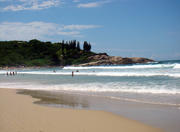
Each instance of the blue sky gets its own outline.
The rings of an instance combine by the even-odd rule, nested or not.
[[[146,57],[158,60],[173,59],[180,59],[180,0],[0,0],[0,40],[29,40],[34,38],[46,41],[51,41],[55,42],[63,40],[70,40],[75,39],[82,42],[86,40],[92,43],[93,51],[100,52],[106,52],[110,55],[128,57],[136,56],[139,57]]]

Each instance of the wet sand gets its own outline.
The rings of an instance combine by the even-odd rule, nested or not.
[[[83,110],[60,108],[56,108],[38,105],[32,102],[40,100],[32,98],[29,96],[16,94],[16,90],[4,89],[0,89],[0,131],[3,132],[61,132],[111,132],[109,131],[118,132],[122,131],[127,132],[160,132],[161,130],[152,127],[136,121],[119,116],[108,112],[100,111]]]
[[[160,128],[166,132],[179,132],[180,128],[180,110],[177,106],[173,106],[154,104],[144,103],[135,101],[130,101],[113,98],[105,96],[101,94],[96,93],[96,94],[85,93],[65,91],[54,90],[50,91],[42,90],[21,90],[23,89],[17,91],[21,94],[29,95],[35,98],[37,98],[40,100],[33,102],[35,103],[52,107],[64,108],[79,109],[96,110],[100,110],[109,112],[135,120],[149,125],[158,128]]]

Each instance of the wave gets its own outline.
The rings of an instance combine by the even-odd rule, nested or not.
[[[174,69],[179,69],[180,68],[180,64],[176,64],[174,67]]]
[[[155,94],[166,94],[175,95],[180,94],[180,89],[174,88],[169,89],[168,86],[157,86],[151,85],[153,86],[141,85],[143,86],[134,85],[122,84],[117,82],[109,83],[97,83],[73,84],[61,84],[51,85],[35,83],[25,82],[19,82],[13,83],[7,82],[9,83],[2,83],[1,82],[0,87],[7,88],[23,89],[38,90],[53,90],[70,91],[89,92],[113,92],[118,93],[116,92],[125,93],[139,93],[150,94],[148,93]]]
[[[109,85],[113,86],[110,84],[106,85],[106,87],[102,88],[101,84],[85,84],[81,85],[77,84],[73,85],[72,84],[58,85],[48,85],[48,86],[36,84],[33,85],[29,83],[22,84],[22,83],[12,83],[4,84],[6,83],[2,84],[1,83],[0,87],[13,89],[22,89],[33,90],[58,91],[80,95],[92,96],[107,98],[115,100],[126,101],[139,103],[156,105],[175,106],[175,107],[180,106],[177,102],[174,102],[166,100],[166,101],[162,100],[162,95],[171,95],[169,97],[180,94],[180,90],[174,89],[175,90],[163,89],[147,89],[147,86],[146,89],[142,87],[138,89],[135,87],[129,89],[123,88],[119,89],[115,88],[111,89],[110,90]],[[112,93],[130,93],[130,96],[128,97],[123,97],[112,95],[97,94],[100,92],[101,93],[111,92]],[[137,98],[137,94],[146,94],[146,96],[149,96],[151,94],[154,96],[152,97],[156,97],[156,100],[152,99],[153,100],[140,97],[142,98]],[[159,96],[159,94],[161,94],[161,98],[158,98]],[[132,93],[136,94],[136,96],[133,96]],[[165,97],[167,100],[167,96],[165,96]]]
[[[180,90],[176,89],[167,89],[162,87],[160,88],[155,88],[144,86],[133,86],[121,85],[118,83],[108,83],[104,85],[105,84],[99,83],[92,83],[90,84],[76,84],[70,85],[72,84],[61,85],[57,85],[54,87],[56,90],[73,91],[90,92],[113,92],[136,93],[144,93],[149,94],[147,93],[156,94],[180,94]]]
[[[77,76],[110,76],[114,77],[112,76],[116,77],[114,76],[119,77],[147,77],[160,76],[164,76],[171,77],[180,78],[180,73],[169,73],[159,72],[161,73],[153,72],[152,73],[146,72],[74,72],[74,75]],[[55,72],[57,73],[51,72],[43,72],[33,71],[31,72],[20,72],[17,74],[27,74],[42,75],[67,75],[71,76],[72,74],[72,72]]]
[[[75,67],[71,66],[65,67],[62,69],[69,70],[80,70],[95,69],[144,69],[159,68],[172,68],[176,65],[174,64],[153,64],[149,65],[151,64],[148,64],[144,65],[133,65],[129,66],[131,65],[127,66],[94,66],[80,67]]]
[[[97,76],[118,76],[122,77],[120,76],[135,77],[147,77],[160,76],[164,76],[175,77],[179,78],[180,76],[180,74],[176,73],[171,74],[173,73],[147,73],[143,72],[143,73],[138,72],[140,73],[136,72],[132,73],[134,72],[108,72],[110,73],[106,72],[101,72],[103,73],[98,73]]]
[[[150,104],[164,105],[175,106],[180,105],[175,101],[174,103],[173,98],[171,101],[171,97],[175,98],[180,96],[180,89],[176,88],[175,86],[171,86],[171,90],[169,85],[143,85],[133,84],[129,85],[129,82],[123,83],[116,82],[102,83],[96,82],[98,83],[84,83],[64,84],[41,84],[38,82],[32,82],[34,83],[28,82],[2,82],[4,83],[0,83],[0,87],[5,88],[23,89],[34,90],[56,91],[81,94],[85,95],[87,94],[92,96],[96,96],[102,95],[105,97],[112,99],[120,100],[143,103]],[[166,98],[170,98],[170,100],[168,99]]]

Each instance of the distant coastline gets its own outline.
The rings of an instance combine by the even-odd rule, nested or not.
[[[35,40],[25,41],[0,41],[0,67],[1,69],[12,68],[32,68],[49,67],[47,68],[54,67],[61,67],[69,65],[78,66],[88,66],[109,65],[131,64],[153,62],[155,61],[147,58],[136,57],[130,58],[124,58],[116,56],[110,56],[106,53],[96,53],[91,51],[91,44],[84,40],[83,47],[81,50],[80,44],[81,43],[75,40],[58,42],[59,43],[46,42],[42,42],[38,40],[34,39]]]

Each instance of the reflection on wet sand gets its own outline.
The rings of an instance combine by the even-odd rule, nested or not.
[[[23,94],[32,96],[34,98],[41,99],[33,103],[35,103],[45,105],[57,106],[57,105],[61,107],[79,108],[87,108],[89,107],[88,102],[88,100],[86,98],[80,97],[70,94],[59,92],[51,91],[35,90],[18,90],[17,94]]]

